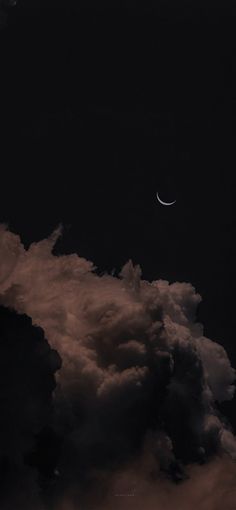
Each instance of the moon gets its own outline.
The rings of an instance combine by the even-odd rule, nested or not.
[[[158,193],[157,191],[156,195],[159,202],[163,205],[168,206],[172,205],[177,201],[175,200],[171,202],[165,202],[161,200],[158,194]]]

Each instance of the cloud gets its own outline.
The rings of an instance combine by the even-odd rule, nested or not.
[[[88,498],[81,495],[79,505],[75,493],[72,489],[68,497],[58,499],[56,510],[78,510],[83,507],[92,510],[187,510],[194,508],[201,510],[221,510],[223,506],[228,510],[234,510],[236,494],[235,484],[236,480],[236,466],[228,457],[218,457],[204,465],[192,465],[188,467],[188,478],[181,484],[174,484],[169,480],[161,476],[151,476],[149,471],[155,464],[155,459],[152,459],[150,451],[144,451],[142,457],[138,461],[115,473],[105,472],[100,477],[99,482]],[[103,492],[104,486],[105,479],[109,489],[104,498]]]
[[[236,474],[235,465],[227,458],[218,458],[206,465],[202,466],[190,466],[188,469],[188,479],[181,484],[177,485],[173,485],[170,481],[160,478],[154,481],[144,475],[143,470],[144,466],[141,462],[142,470],[137,466],[133,466],[124,471],[113,476],[111,481],[109,493],[103,506],[97,506],[97,510],[122,510],[120,509],[129,510],[170,510],[188,510],[191,508],[197,508],[200,510],[219,510],[223,507],[229,510],[233,510],[235,506],[235,502],[236,492],[235,488]]]
[[[26,460],[27,456],[36,448],[36,437],[44,427],[48,426],[52,418],[52,393],[56,385],[54,374],[61,366],[61,361],[58,353],[51,349],[44,337],[42,329],[38,327],[33,327],[31,319],[24,315],[18,315],[14,312],[0,306],[0,400],[1,408],[0,431],[0,505],[2,509],[9,508],[15,508],[19,505],[28,510],[41,508],[37,473]]]
[[[110,489],[108,480],[120,470],[124,472],[138,460],[143,467],[143,450],[152,460],[152,476],[156,475],[158,488],[164,472],[170,484],[187,479],[190,464],[212,463],[215,456],[228,455],[236,459],[236,442],[235,437],[216,407],[216,403],[231,399],[234,392],[235,373],[223,348],[203,335],[203,325],[196,322],[196,311],[201,298],[190,283],[172,283],[164,280],[144,281],[140,265],[134,266],[131,260],[126,263],[117,277],[106,274],[99,277],[93,264],[76,254],[56,256],[51,252],[62,231],[58,228],[49,238],[33,244],[26,250],[18,237],[2,225],[0,231],[0,291],[1,303],[31,317],[34,324],[42,327],[51,348],[58,352],[62,360],[62,368],[56,373],[57,386],[54,393],[55,418],[54,423],[55,431],[64,439],[57,468],[60,475],[55,490],[62,502],[71,489],[82,499],[84,492],[95,494],[97,484],[104,488],[102,500]],[[202,465],[197,472],[201,480],[201,473],[207,469]],[[184,481],[187,490],[193,482]]]

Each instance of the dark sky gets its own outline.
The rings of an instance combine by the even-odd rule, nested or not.
[[[98,5],[85,9],[83,4],[40,2],[31,5],[20,1],[18,6],[11,10],[7,27],[1,33],[2,54],[1,59],[1,161],[2,191],[0,210],[1,220],[9,222],[10,227],[21,235],[26,245],[45,236],[60,222],[65,226],[64,238],[58,244],[58,250],[64,252],[75,251],[93,261],[102,270],[117,268],[129,258],[141,264],[144,278],[153,279],[160,277],[172,280],[191,281],[204,296],[204,323],[216,337],[232,343],[234,330],[235,234],[235,135],[234,131],[235,103],[235,13],[230,4],[218,4],[212,7],[195,3],[164,4],[144,9],[138,4],[113,9]],[[155,199],[157,189],[165,200],[178,200],[173,208],[162,208]]]
[[[235,34],[236,10],[230,2],[218,2],[211,6],[209,2],[145,2],[145,8],[138,2],[108,2],[86,3],[87,9],[83,2],[19,1],[18,5],[10,10],[7,24],[0,33],[1,57],[1,118],[1,184],[0,221],[8,223],[11,230],[19,234],[26,246],[47,236],[61,222],[64,226],[64,234],[57,244],[55,253],[76,253],[96,263],[99,271],[118,269],[130,258],[141,266],[144,279],[153,280],[161,278],[171,281],[191,282],[203,298],[198,314],[207,336],[223,344],[236,368],[235,325],[235,263],[236,197],[235,157],[236,69],[235,64],[236,42]],[[164,200],[176,200],[174,207],[164,207],[157,203],[156,194],[157,189]],[[228,412],[236,426],[236,417],[232,405]]]

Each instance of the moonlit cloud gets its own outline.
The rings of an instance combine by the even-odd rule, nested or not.
[[[55,417],[55,428],[64,438],[58,466],[61,502],[71,489],[75,498],[83,498],[83,486],[101,484],[105,472],[104,492],[110,505],[111,478],[117,484],[116,476],[119,471],[125,475],[133,466],[138,477],[144,476],[143,502],[147,501],[146,510],[154,508],[158,489],[163,495],[163,508],[173,510],[164,491],[167,483],[171,493],[179,495],[179,508],[187,510],[192,503],[190,495],[203,480],[203,473],[213,476],[216,485],[222,463],[229,466],[236,457],[236,439],[216,408],[216,403],[231,399],[234,393],[235,372],[223,347],[204,336],[202,325],[196,322],[196,310],[201,298],[190,283],[172,283],[164,280],[144,281],[140,265],[134,266],[131,260],[126,263],[117,277],[108,274],[97,276],[94,264],[76,254],[56,256],[51,253],[61,231],[60,227],[49,238],[33,244],[26,250],[18,237],[2,225],[0,231],[0,289],[1,303],[31,317],[34,324],[42,327],[51,348],[58,352],[62,360],[62,368],[56,373],[57,386],[54,393]],[[196,492],[199,509],[216,510],[217,506],[205,506]],[[113,507],[118,509],[127,504],[116,498]],[[174,483],[181,480],[185,489],[178,489]],[[185,493],[186,502],[180,502]],[[193,463],[205,465],[191,467]]]

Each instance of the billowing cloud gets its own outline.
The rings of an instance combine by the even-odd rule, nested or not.
[[[18,237],[2,225],[0,231],[0,287],[1,303],[31,317],[34,324],[43,328],[51,348],[58,352],[62,360],[62,367],[57,373],[57,386],[54,393],[55,417],[54,430],[64,438],[57,469],[60,481],[57,487],[61,501],[70,488],[82,497],[84,487],[103,485],[103,472],[106,480],[110,480],[112,474],[127,469],[138,460],[143,467],[143,458],[151,458],[152,469],[148,475],[156,477],[156,483],[159,487],[161,473],[171,480],[168,484],[187,479],[191,463],[203,464],[214,461],[214,456],[229,456],[236,460],[236,439],[216,408],[216,403],[231,399],[234,392],[235,373],[223,348],[204,336],[202,325],[196,322],[196,310],[201,298],[190,283],[169,283],[163,279],[150,282],[143,280],[140,266],[134,266],[131,260],[126,263],[117,277],[107,274],[97,276],[94,264],[75,254],[58,256],[51,253],[61,231],[59,227],[48,239],[32,244],[27,251]],[[111,490],[105,482],[103,495]],[[186,481],[182,483],[191,488],[191,482]]]

